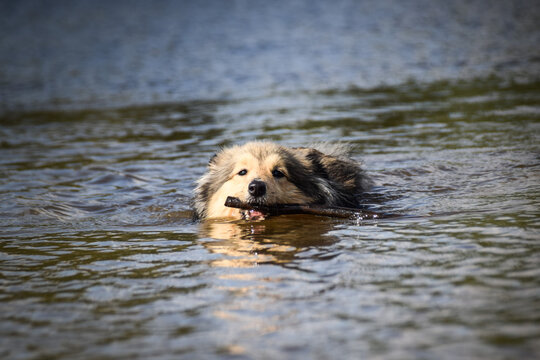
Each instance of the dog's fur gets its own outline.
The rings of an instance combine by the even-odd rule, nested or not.
[[[256,204],[316,204],[332,206],[358,207],[361,193],[367,190],[371,183],[357,162],[349,158],[347,146],[338,145],[324,145],[313,148],[290,148],[270,142],[251,142],[244,145],[226,148],[218,153],[210,160],[206,174],[198,180],[193,203],[196,217],[201,219],[208,218],[231,218],[235,219],[250,218],[247,212],[223,206],[228,196],[234,196],[245,202]],[[263,196],[253,196],[248,189],[253,180],[264,183],[266,191]]]

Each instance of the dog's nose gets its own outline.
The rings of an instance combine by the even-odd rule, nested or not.
[[[249,184],[248,188],[249,194],[255,197],[259,197],[265,195],[266,191],[266,186],[265,182],[258,180],[254,180]]]

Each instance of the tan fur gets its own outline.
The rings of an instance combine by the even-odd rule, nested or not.
[[[262,162],[258,162],[251,154],[248,153],[241,156],[233,170],[229,180],[223,184],[219,190],[210,198],[208,205],[208,217],[212,218],[227,217],[239,217],[239,210],[223,206],[228,196],[234,196],[245,202],[248,198],[246,190],[250,182],[257,178],[267,183],[267,202],[271,204],[274,203],[290,204],[297,203],[306,203],[311,200],[306,196],[293,184],[288,181],[286,177],[277,179],[272,176],[272,170],[279,169],[287,176],[286,169],[280,163],[280,159],[276,154],[272,154]],[[247,169],[247,174],[243,176],[237,175],[242,169]]]
[[[199,180],[195,193],[194,206],[197,216],[203,218],[226,218],[241,219],[243,214],[240,210],[223,206],[228,196],[234,196],[245,202],[254,201],[247,190],[250,183],[255,179],[265,182],[267,191],[264,197],[256,200],[265,204],[296,204],[323,203],[339,205],[341,200],[350,195],[348,191],[361,192],[363,179],[361,170],[357,164],[350,159],[336,156],[323,154],[314,149],[304,148],[288,148],[269,142],[253,142],[240,146],[234,146],[223,150],[210,161],[207,173]],[[275,169],[283,173],[285,177],[275,177],[272,173]],[[248,172],[244,175],[238,175],[243,170]]]

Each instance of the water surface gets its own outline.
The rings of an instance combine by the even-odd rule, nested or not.
[[[15,113],[4,116],[0,130],[1,194],[0,283],[0,347],[3,358],[101,359],[106,358],[382,358],[386,359],[423,358],[534,358],[540,356],[539,182],[540,176],[540,83],[512,83],[497,77],[360,89],[286,92],[227,101],[197,101],[106,110]],[[377,185],[365,200],[371,209],[408,215],[397,219],[359,221],[306,216],[283,216],[256,223],[192,222],[188,205],[194,181],[203,173],[207,160],[221,145],[267,138],[290,146],[325,140],[349,142]]]
[[[371,1],[213,1],[45,1],[0,1],[0,322],[0,358],[7,359],[540,359],[540,26],[539,1]],[[403,214],[398,218],[360,221],[307,216],[282,216],[255,223],[192,222],[189,204],[195,180],[204,173],[208,160],[222,146],[258,139],[271,140],[298,147],[321,141],[347,142],[376,185],[363,201],[370,210]]]
[[[412,0],[405,2],[397,0],[337,0],[330,2],[319,0],[250,0],[185,0],[181,1],[107,0],[80,1],[60,0],[19,0],[0,2],[0,69],[0,111],[19,109],[96,108],[211,99],[230,99],[285,91],[343,89],[351,85],[363,88],[401,84],[410,79],[426,82],[450,79],[468,79],[493,75],[528,81],[540,75],[540,2],[532,0],[495,1],[489,0]]]

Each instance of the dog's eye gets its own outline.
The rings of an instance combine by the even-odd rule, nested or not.
[[[242,169],[242,170],[238,172],[238,175],[243,176],[247,174],[247,170],[246,169]]]
[[[281,178],[285,176],[284,173],[276,169],[272,171],[272,175],[276,178]]]

